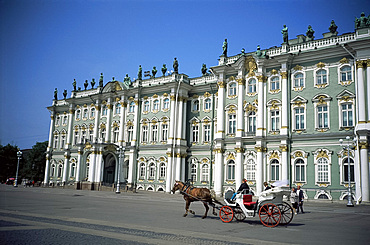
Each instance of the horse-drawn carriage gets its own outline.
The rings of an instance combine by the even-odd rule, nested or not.
[[[279,187],[278,187],[262,192],[256,201],[253,201],[252,194],[237,193],[235,201],[230,201],[232,193],[228,192],[225,195],[225,201],[226,205],[222,206],[219,212],[219,216],[222,221],[227,223],[232,221],[235,216],[235,220],[241,221],[248,217],[255,217],[256,214],[258,214],[262,224],[268,227],[274,227],[278,225],[287,225],[292,221],[294,213],[292,207],[288,203],[283,201],[283,197],[289,195],[291,191],[285,190]]]
[[[186,202],[184,218],[189,212],[193,214],[195,213],[189,209],[191,202],[197,201],[201,201],[206,209],[206,211],[202,218],[206,217],[209,209],[208,204],[213,207],[213,214],[217,215],[215,208],[219,209],[219,216],[222,221],[227,223],[231,222],[234,218],[239,221],[243,220],[247,217],[254,217],[258,213],[261,223],[268,227],[274,227],[278,225],[287,225],[292,221],[294,213],[292,208],[288,203],[283,201],[284,195],[289,197],[290,191],[277,187],[260,193],[258,200],[253,201],[253,195],[250,194],[238,193],[234,202],[230,200],[233,192],[227,192],[224,199],[226,206],[217,200],[213,192],[206,188],[199,188],[193,187],[188,183],[184,183],[176,180],[172,192],[179,190],[183,195]],[[221,205],[221,208],[216,206],[215,203]]]

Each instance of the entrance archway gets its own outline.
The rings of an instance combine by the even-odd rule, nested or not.
[[[104,160],[104,164],[103,179],[103,183],[107,185],[111,185],[113,184],[115,180],[115,176],[116,160],[113,154],[108,154],[103,158]]]

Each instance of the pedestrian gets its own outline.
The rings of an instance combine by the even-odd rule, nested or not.
[[[297,214],[297,211],[296,211],[298,207],[298,197],[296,189],[293,187],[291,192],[290,195],[290,200],[292,204],[293,208],[295,214]]]
[[[265,182],[264,182],[265,191],[269,190],[270,189],[272,188],[267,184],[269,183]]]
[[[297,212],[298,214],[300,209],[301,209],[301,213],[304,213],[303,209],[304,195],[303,190],[301,190],[301,186],[298,185],[297,193],[298,197],[298,205]]]

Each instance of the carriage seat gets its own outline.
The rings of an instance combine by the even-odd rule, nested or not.
[[[243,195],[243,204],[248,207],[253,206],[257,203],[255,202],[253,202],[252,197],[252,195],[250,194],[245,194],[247,195]]]

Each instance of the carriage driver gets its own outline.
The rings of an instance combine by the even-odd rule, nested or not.
[[[233,201],[237,193],[244,192],[245,192],[245,194],[249,193],[249,189],[250,189],[247,183],[247,180],[244,178],[242,181],[242,183],[237,191],[237,192],[234,193],[231,199],[231,201]]]

